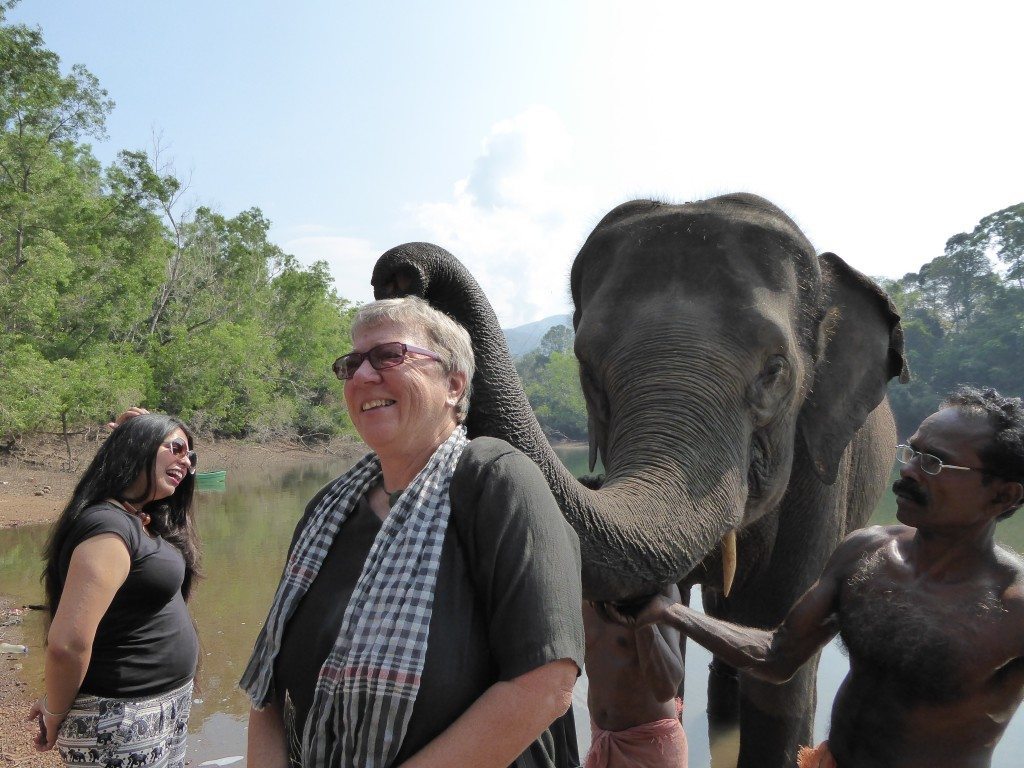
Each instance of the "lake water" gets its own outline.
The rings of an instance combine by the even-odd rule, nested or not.
[[[306,502],[321,485],[347,468],[343,464],[246,474],[229,472],[226,492],[197,494],[199,526],[204,543],[204,576],[191,606],[199,627],[201,643],[200,685],[190,721],[189,754],[193,767],[204,761],[244,754],[248,703],[236,686],[277,584],[293,527]],[[730,766],[735,764],[736,735],[719,737],[709,746],[706,722],[706,673],[710,655],[694,643],[687,644],[687,672],[684,721],[690,746],[690,766]],[[0,592],[19,604],[43,603],[40,553],[48,531],[45,525],[0,531]],[[831,703],[849,665],[835,642],[825,649],[819,669],[816,735],[822,739],[827,732]],[[26,614],[27,656],[9,657],[5,664],[21,663],[20,676],[35,690],[42,688],[43,612],[31,611]],[[996,751],[993,768],[1018,767],[1024,744],[1024,715],[1017,715]],[[1024,516],[1018,514],[998,527],[998,540],[1018,551],[1024,550]],[[581,749],[590,741],[585,707],[586,679],[582,677],[575,692]],[[586,448],[566,447],[559,454],[573,473],[586,473]],[[895,522],[895,504],[888,494],[877,510],[872,522]],[[699,592],[694,593],[691,604],[700,606]]]

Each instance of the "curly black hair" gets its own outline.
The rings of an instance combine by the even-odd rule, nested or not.
[[[963,386],[954,391],[943,403],[943,407],[952,407],[985,415],[993,429],[993,435],[990,443],[978,452],[987,474],[1013,482],[1024,483],[1024,400],[1018,397],[1002,397],[996,390]],[[1019,508],[1019,504],[997,518],[1001,520],[1008,518]]]

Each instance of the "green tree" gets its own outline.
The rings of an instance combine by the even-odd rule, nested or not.
[[[273,431],[288,423],[292,414],[291,403],[277,396],[273,382],[278,378],[275,347],[268,344],[262,328],[256,323],[223,322],[203,329],[202,333],[192,333],[180,326],[171,330],[168,341],[153,346],[150,356],[155,384],[160,391],[159,408],[179,415],[199,431],[213,431],[235,435],[259,434],[265,430]]]
[[[971,233],[961,233],[949,239],[944,254],[923,265],[919,273],[912,273],[899,280],[883,283],[900,310],[912,380],[909,385],[890,388],[890,397],[901,435],[905,435],[933,410],[944,395],[961,384],[994,387],[1010,394],[1020,394],[1020,371],[1024,369],[1024,291],[1016,274],[1022,252],[1021,227],[1024,203],[985,216]],[[1009,267],[1003,277],[993,267],[993,256]]]
[[[552,352],[536,377],[527,386],[527,395],[539,421],[547,434],[556,437],[561,436],[574,440],[585,440],[587,436],[587,417],[584,399],[579,381],[578,364],[574,355],[570,353]]]
[[[564,325],[555,325],[550,328],[542,338],[539,347],[540,354],[546,357],[556,353],[566,354],[573,352],[574,338],[574,333],[572,329]]]
[[[44,47],[41,30],[19,25],[0,25],[0,131],[0,280],[9,280],[27,261],[34,236],[53,229],[48,214],[58,209],[63,198],[65,181],[75,178],[73,159],[78,153],[77,143],[86,136],[103,137],[106,119],[114,104],[85,66],[75,65],[67,75],[61,73],[58,56]]]
[[[64,436],[67,453],[67,470],[77,469],[70,446],[69,433],[73,426],[79,424],[93,424],[105,421],[111,412],[116,412],[141,401],[152,380],[148,366],[129,346],[101,344],[76,359],[60,359],[50,365],[61,428]]]
[[[972,321],[976,310],[995,290],[999,281],[986,254],[984,242],[974,234],[961,233],[952,237],[947,242],[944,255],[936,258],[922,267],[917,277],[917,281],[930,305],[949,325],[953,331],[961,330]]]
[[[975,230],[976,235],[983,238],[987,246],[994,249],[998,259],[1007,266],[1007,278],[1016,282],[1018,288],[1024,289],[1024,203],[1018,203],[982,218]]]
[[[305,268],[269,240],[270,222],[256,206],[229,217],[207,207],[186,206],[187,183],[178,178],[155,141],[152,152],[122,151],[110,168],[102,169],[84,140],[101,136],[112,103],[95,78],[81,65],[62,73],[57,55],[45,48],[40,30],[5,23],[9,2],[0,1],[0,332],[0,436],[8,442],[27,431],[63,428],[65,434],[83,424],[96,424],[132,402],[181,414],[198,429],[234,435],[264,435],[285,430],[320,436],[350,429],[329,364],[347,345],[351,306],[336,294],[325,263]]]
[[[347,350],[354,307],[336,295],[326,262],[317,262],[307,269],[302,269],[292,257],[286,257],[283,268],[272,282],[273,300],[270,313],[271,329],[279,349],[281,388],[299,404],[294,423],[300,434],[314,436],[353,430],[345,407],[341,399],[339,384],[331,369],[331,362]]]
[[[59,409],[59,400],[53,380],[53,366],[31,345],[22,343],[5,348],[0,344],[0,439],[9,444],[19,435],[43,429],[48,426]]]

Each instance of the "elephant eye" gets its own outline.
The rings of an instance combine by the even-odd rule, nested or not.
[[[789,364],[786,358],[782,355],[773,355],[769,357],[761,371],[760,377],[763,383],[769,385],[781,382],[789,374]]]
[[[760,428],[771,422],[776,416],[790,389],[790,364],[784,356],[776,354],[769,357],[755,379],[747,389],[747,398],[752,408],[756,426]]]

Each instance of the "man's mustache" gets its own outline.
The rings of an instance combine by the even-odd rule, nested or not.
[[[899,496],[903,496],[917,503],[923,504],[927,502],[927,495],[924,490],[917,482],[910,478],[901,478],[892,485],[892,492]]]

